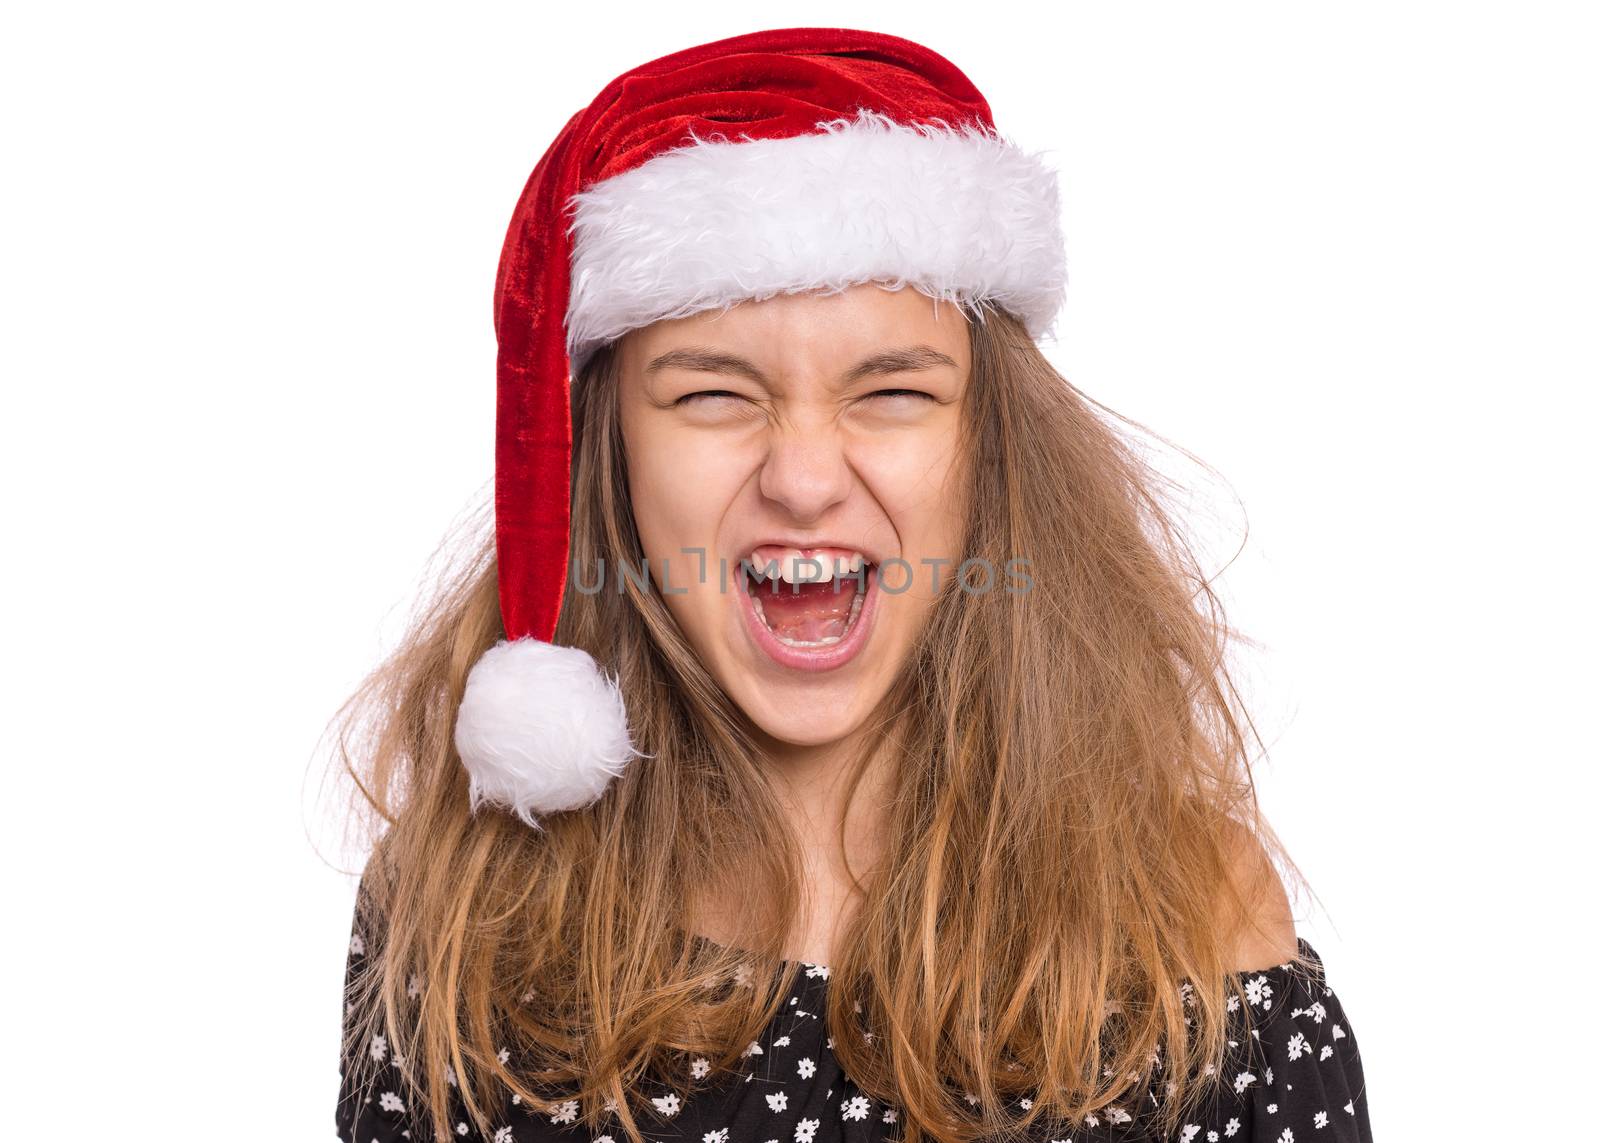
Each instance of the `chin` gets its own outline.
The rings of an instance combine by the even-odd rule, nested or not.
[[[819,711],[816,699],[797,695],[793,704],[788,706],[770,696],[763,696],[752,703],[739,704],[758,731],[777,742],[796,747],[812,747],[823,746],[848,738],[864,724],[866,711],[854,709],[856,703],[849,703],[850,708],[836,712]]]

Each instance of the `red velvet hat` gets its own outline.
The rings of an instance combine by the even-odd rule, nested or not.
[[[473,666],[454,736],[471,778],[472,802],[502,805],[537,827],[537,814],[582,808],[598,798],[634,755],[620,689],[585,652],[551,643],[568,579],[571,451],[570,385],[595,349],[638,327],[783,293],[840,290],[866,282],[905,287],[976,310],[993,305],[1015,314],[1035,337],[1050,335],[1067,280],[1055,171],[996,133],[987,102],[966,76],[940,54],[897,36],[847,29],[792,27],[732,37],[664,56],[619,76],[567,123],[533,171],[511,219],[496,282],[495,321],[499,344],[495,500],[500,603],[506,638]]]

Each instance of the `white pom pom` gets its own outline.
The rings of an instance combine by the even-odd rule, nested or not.
[[[527,638],[500,642],[484,654],[469,673],[455,728],[455,746],[470,777],[470,798],[473,811],[485,802],[513,810],[527,824],[540,829],[535,815],[580,809],[596,801],[637,752],[631,743],[621,690],[585,651]]]

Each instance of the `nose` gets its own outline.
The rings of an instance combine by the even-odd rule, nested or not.
[[[845,455],[844,442],[835,428],[813,421],[808,424],[786,423],[773,426],[759,476],[759,488],[765,499],[781,507],[797,524],[819,521],[828,511],[847,497],[853,476]]]

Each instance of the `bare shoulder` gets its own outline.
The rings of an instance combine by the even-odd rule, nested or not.
[[[1283,883],[1260,840],[1243,825],[1233,824],[1224,839],[1232,879],[1243,900],[1225,916],[1223,932],[1232,945],[1232,967],[1242,972],[1271,968],[1291,960],[1298,951],[1297,935],[1289,899]]]

